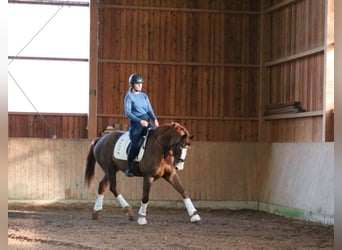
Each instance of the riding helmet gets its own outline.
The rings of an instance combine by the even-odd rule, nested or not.
[[[143,83],[144,81],[141,75],[139,74],[134,73],[130,75],[129,80],[129,84],[133,87],[134,84],[137,83]]]

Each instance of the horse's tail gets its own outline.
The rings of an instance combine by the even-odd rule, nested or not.
[[[94,152],[94,148],[100,137],[95,139],[94,139],[91,144],[88,154],[86,163],[85,176],[85,183],[86,183],[89,188],[94,177],[96,160],[95,157]]]

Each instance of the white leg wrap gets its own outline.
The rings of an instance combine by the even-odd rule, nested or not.
[[[122,207],[123,208],[130,206],[129,205],[125,199],[120,193],[117,197],[117,199]]]
[[[139,214],[138,221],[137,221],[139,225],[143,225],[147,224],[146,215],[147,207],[148,203],[141,203],[141,204],[138,214]]]
[[[148,203],[141,203],[141,204],[138,214],[142,216],[146,216],[147,207]]]
[[[94,211],[97,211],[102,210],[103,201],[104,195],[97,194],[95,201],[94,207]]]
[[[187,210],[189,216],[192,216],[196,211],[197,213],[197,211],[194,206],[190,198],[186,198],[184,199],[183,200],[183,201]]]
[[[197,222],[201,221],[201,220],[200,216],[196,213],[197,211],[194,206],[190,198],[187,198],[183,200],[187,210],[188,214],[191,218],[190,221],[193,222]]]

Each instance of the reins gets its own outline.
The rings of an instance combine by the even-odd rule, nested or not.
[[[149,135],[152,136],[152,137],[159,145],[162,149],[164,153],[165,157],[167,155],[173,156],[175,157],[174,153],[177,149],[178,144],[186,137],[183,136],[187,134],[185,134],[183,135],[178,138],[177,141],[172,144],[168,145],[166,149],[163,144],[159,141],[157,137],[152,134]],[[184,162],[184,159],[178,158],[175,159],[179,161],[181,162]],[[172,149],[172,154],[170,154],[170,149]]]

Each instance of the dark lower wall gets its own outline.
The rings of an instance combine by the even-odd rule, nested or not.
[[[88,138],[87,124],[88,126],[88,119],[87,114],[75,114],[53,113],[45,113],[37,114],[39,113],[19,112],[8,112],[8,135],[10,138],[15,137],[38,138],[52,138],[54,134],[58,138]]]

